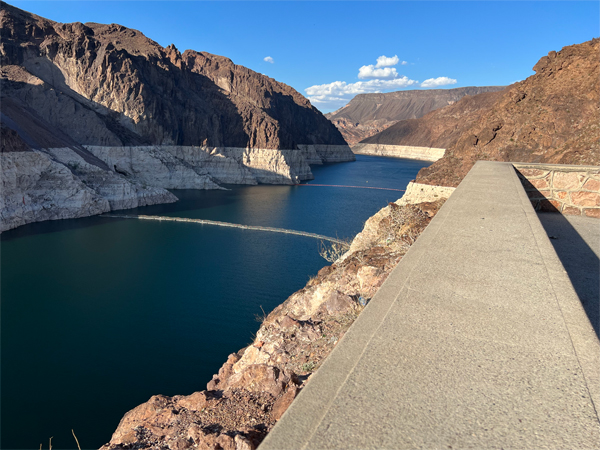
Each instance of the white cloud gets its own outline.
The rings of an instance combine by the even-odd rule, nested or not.
[[[264,58],[264,62],[265,61],[272,64],[274,63],[274,59],[270,56],[268,56]]]
[[[398,74],[395,68],[386,67],[384,68],[376,68],[376,66],[371,65],[363,66],[359,69],[358,79],[392,79],[397,78]]]
[[[391,80],[377,79],[352,83],[347,83],[343,81],[337,81],[327,84],[319,85],[315,85],[305,89],[309,100],[316,106],[323,109],[336,109],[343,106],[357,94],[368,93],[377,93],[386,90],[399,89],[418,84],[418,81],[403,76]]]
[[[385,67],[389,67],[397,65],[400,61],[397,55],[396,55],[392,57],[387,57],[383,55],[377,58],[377,63],[375,66],[376,68]],[[406,60],[401,62],[402,66],[407,64]]]
[[[396,69],[392,67],[398,64],[404,65],[409,64],[405,61],[401,62],[397,55],[390,57],[383,55],[378,57],[375,65],[367,65],[360,67],[358,77],[360,79],[386,79],[388,80],[397,78],[398,74]]]
[[[421,83],[421,87],[435,87],[447,85],[456,84],[458,80],[445,77],[440,77],[436,78],[431,78],[426,80]]]

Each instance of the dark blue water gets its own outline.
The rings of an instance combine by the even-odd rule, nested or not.
[[[1,257],[1,449],[48,448],[48,439],[53,436],[53,449],[76,448],[71,429],[76,433],[83,448],[96,448],[107,442],[123,414],[155,394],[189,394],[203,388],[229,355],[250,343],[259,325],[254,317],[275,308],[327,263],[318,254],[318,240],[297,236],[185,223],[168,223],[95,217],[31,224],[2,234]],[[361,230],[365,220],[402,193],[382,190],[300,186],[231,186],[229,191],[173,191],[181,200],[174,204],[138,208],[127,212],[190,217],[301,230],[330,236],[351,237]],[[312,167],[316,183],[386,187],[402,190],[426,162],[359,156],[356,162]]]

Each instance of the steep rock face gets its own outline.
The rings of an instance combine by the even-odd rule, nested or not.
[[[446,149],[456,142],[461,134],[482,112],[490,108],[500,97],[502,90],[464,97],[455,103],[431,112],[420,118],[399,121],[383,131],[365,139],[355,146],[359,149],[368,146],[411,146],[439,148]]]
[[[371,136],[381,132],[398,121],[419,118],[432,111],[453,104],[463,97],[476,95],[485,92],[495,92],[503,89],[503,87],[494,87],[468,87],[451,89],[411,90],[379,94],[360,94],[353,98],[347,105],[336,111],[325,115],[339,128],[348,143],[353,145]]]
[[[33,221],[95,214],[107,209],[92,207],[94,195],[106,200],[111,210],[177,200],[166,188],[216,189],[218,182],[248,184],[264,183],[293,184],[313,177],[308,164],[355,160],[354,156],[336,128],[302,96],[293,89],[270,78],[234,64],[227,58],[189,50],[182,54],[173,46],[163,48],[137,31],[113,24],[61,24],[33,15],[2,2],[0,13],[0,90],[4,153],[36,149],[38,156],[2,157],[7,170],[27,176],[40,171],[39,164],[46,156],[53,166],[62,166],[47,177],[45,202],[30,206],[33,210],[47,212],[23,215],[5,198],[0,231]],[[76,181],[82,183],[95,194],[81,201],[79,212],[73,203],[64,204],[60,191]],[[42,201],[34,184],[7,185],[3,192]],[[26,167],[27,161],[35,165],[31,168]]]
[[[558,52],[552,51],[534,66],[536,73],[525,80],[514,84],[500,93],[495,102],[479,112],[476,117],[465,122],[456,141],[446,152],[443,158],[418,173],[417,182],[435,185],[456,186],[478,159],[521,162],[543,162],[563,164],[600,165],[600,39],[566,47]]]
[[[10,95],[36,111],[40,117],[80,144],[95,145],[200,145],[280,149],[296,149],[298,144],[322,144],[345,145],[342,135],[308,101],[293,89],[268,77],[234,64],[228,58],[189,50],[181,54],[173,45],[165,49],[139,32],[119,25],[85,24],[77,23],[63,24],[50,21],[2,3],[0,22],[2,33],[0,52],[4,76],[12,82]],[[37,80],[32,84],[21,77],[13,80],[9,73],[14,67]],[[73,119],[82,113],[84,117],[76,119],[81,126],[73,127]]]
[[[110,210],[109,202],[79,180],[64,166],[58,163],[42,153],[34,151],[25,152],[4,152],[0,154],[2,170],[2,192],[0,198],[0,231],[35,221],[57,219],[68,217],[79,217],[103,213]]]
[[[0,191],[0,232],[33,222],[90,216],[114,210],[178,201],[176,197],[165,189],[146,185],[133,178],[128,179],[121,175],[89,163],[71,148],[66,147],[41,150],[31,150],[19,136],[3,130],[3,146],[0,155],[0,165],[2,172]]]

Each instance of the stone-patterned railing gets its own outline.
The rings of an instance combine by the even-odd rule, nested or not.
[[[566,215],[583,215],[591,217],[600,218],[600,166],[585,166],[567,165],[514,163],[514,166],[536,211],[549,211],[560,212]]]

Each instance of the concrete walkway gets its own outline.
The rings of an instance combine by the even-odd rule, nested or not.
[[[558,258],[510,163],[478,162],[470,172],[321,367],[262,444],[259,449],[455,449],[466,448],[587,449],[600,447],[600,423],[597,410],[600,405],[600,343]]]

